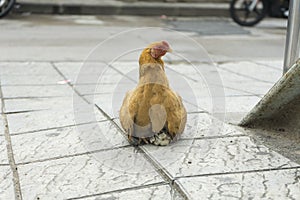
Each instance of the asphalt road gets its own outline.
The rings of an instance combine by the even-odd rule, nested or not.
[[[12,15],[4,19],[0,19],[0,40],[1,44],[0,49],[0,61],[7,61],[77,61],[84,60],[92,49],[110,36],[121,32],[143,27],[160,27],[178,31],[195,40],[205,48],[214,61],[249,60],[282,60],[285,40],[286,19],[265,19],[262,23],[255,27],[251,28],[246,28],[240,27],[227,18],[189,18],[147,17],[121,16],[66,16],[28,15],[24,14],[22,15]],[[164,39],[168,41],[168,34],[162,34],[154,32],[152,36],[146,35],[140,35],[128,36],[125,40],[116,42],[113,48],[130,43],[137,43],[141,40],[145,41],[153,39]],[[181,51],[180,47],[176,50]],[[180,39],[177,38],[178,44]],[[153,36],[157,33],[157,37]]]

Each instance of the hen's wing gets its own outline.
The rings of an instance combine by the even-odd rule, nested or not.
[[[185,109],[183,105],[181,97],[175,93],[171,90],[167,90],[167,95],[165,99],[164,104],[167,114],[167,121],[166,123],[168,132],[170,133],[173,138],[182,133],[184,130],[187,118],[187,114]]]
[[[134,112],[133,114],[131,109],[130,111],[130,100],[132,93],[132,91],[128,91],[123,101],[123,103],[121,107],[119,115],[121,124],[126,133],[128,134],[130,140],[134,130],[133,124],[134,126]]]
[[[135,119],[138,113],[139,104],[138,103],[139,99],[137,94],[138,90],[134,89],[136,90],[127,93],[125,97],[122,105],[120,111],[120,121],[123,128],[128,135],[129,142],[134,145],[138,145],[142,143],[148,143],[148,142],[145,138],[150,135],[149,130],[150,125],[143,127],[136,125],[136,123]]]

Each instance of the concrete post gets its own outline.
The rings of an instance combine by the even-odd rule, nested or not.
[[[300,0],[290,0],[289,12],[288,25],[286,37],[285,53],[284,62],[284,66],[283,73],[285,74],[294,63],[295,63],[299,56],[300,40],[299,38],[300,34]]]

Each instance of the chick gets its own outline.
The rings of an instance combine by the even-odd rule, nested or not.
[[[160,42],[156,42],[151,44],[142,51],[139,60],[139,81],[137,86],[134,90],[127,92],[120,110],[120,121],[123,128],[128,135],[129,140],[133,145],[137,145],[147,143],[164,146],[167,145],[178,137],[184,130],[186,122],[187,116],[186,110],[179,95],[172,91],[165,73],[164,63],[161,57],[172,50],[169,45],[165,40]]]

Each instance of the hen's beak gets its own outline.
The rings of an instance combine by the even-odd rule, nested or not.
[[[170,47],[167,51],[167,52],[172,53],[173,51]]]

